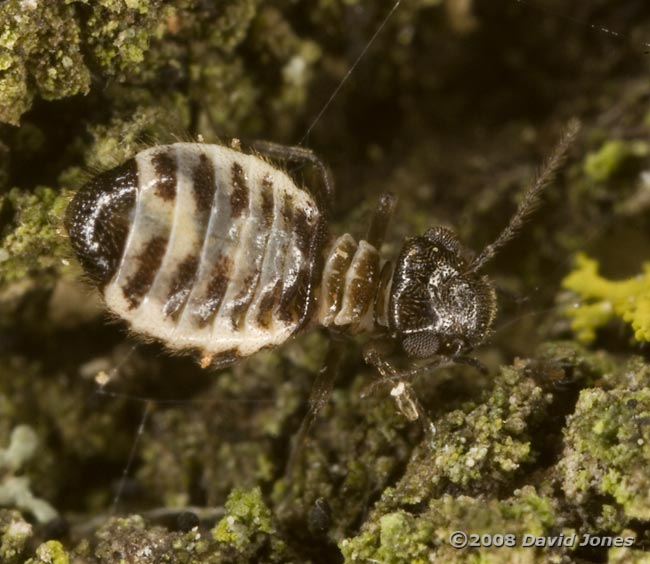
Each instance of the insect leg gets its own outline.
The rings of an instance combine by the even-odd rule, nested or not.
[[[485,375],[488,374],[488,368],[480,361],[476,357],[461,355],[457,355],[450,358],[455,364],[463,364],[468,365],[474,368],[478,371]]]
[[[385,193],[380,198],[378,205],[374,212],[367,232],[366,239],[369,243],[379,250],[384,241],[388,225],[393,214],[397,203],[397,199],[392,193]]]
[[[289,481],[292,481],[304,444],[313,423],[321,410],[329,400],[334,383],[339,371],[345,342],[341,339],[331,335],[328,350],[324,364],[316,377],[310,393],[308,410],[303,419],[294,440],[291,450],[287,467],[287,474]]]
[[[334,199],[334,180],[331,172],[324,162],[311,150],[303,147],[295,146],[287,146],[267,141],[258,140],[246,143],[250,148],[264,156],[274,159],[310,164],[318,169],[321,179],[322,189],[324,193],[322,199],[326,209],[330,208]]]
[[[393,366],[383,353],[380,342],[372,341],[364,348],[363,356],[366,363],[374,367],[383,376],[380,382],[390,382],[394,384],[390,394],[395,400],[398,408],[409,421],[419,420],[423,427],[424,432],[430,444],[433,438],[435,428],[418,398],[409,381],[415,373],[421,372],[424,368],[429,369],[434,366],[429,365],[415,369],[401,372]],[[438,365],[442,360],[439,356],[434,363]]]

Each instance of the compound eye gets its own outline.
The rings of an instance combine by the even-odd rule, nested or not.
[[[402,341],[403,348],[407,355],[412,358],[428,358],[438,353],[440,343],[436,334],[429,331],[418,331],[420,332],[411,333],[405,336]]]

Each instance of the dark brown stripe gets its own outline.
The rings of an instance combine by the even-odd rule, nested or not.
[[[285,223],[285,228],[287,231],[291,231],[294,217],[294,200],[291,194],[285,193],[281,212],[283,216]]]
[[[307,213],[303,208],[296,206],[295,201],[292,195],[286,193],[282,211],[285,222],[285,229],[292,234],[292,245],[296,245],[302,256],[301,260],[291,266],[297,271],[295,280],[291,285],[283,287],[282,294],[280,300],[279,317],[284,321],[295,321],[302,319],[308,306],[310,274],[311,270],[309,262],[313,259],[309,256],[310,248],[317,233],[316,229],[310,225]]]
[[[197,255],[189,255],[181,262],[173,276],[168,299],[164,305],[163,312],[165,316],[170,316],[175,320],[178,316],[190,293],[193,283],[195,279],[199,261]]]
[[[234,329],[240,329],[253,297],[255,288],[261,272],[257,269],[256,271],[249,273],[242,283],[242,288],[235,298],[234,303],[235,301],[231,314],[231,321]]]
[[[177,176],[177,169],[176,160],[172,153],[172,149],[166,149],[157,153],[152,157],[152,161],[156,174],[156,183],[155,190],[157,195],[166,201],[170,201],[174,200],[176,196]]]
[[[332,268],[325,282],[325,288],[326,298],[331,305],[334,306],[334,310],[338,312],[342,303],[345,283],[345,277],[352,261],[356,246],[356,244],[349,242],[344,242],[344,245],[339,245],[332,251],[334,255]],[[337,253],[341,249],[347,256]]]
[[[302,267],[297,274],[296,279],[292,285],[284,288],[281,295],[278,316],[282,321],[291,322],[297,322],[303,318],[309,305],[308,300],[310,295],[309,288],[310,269],[307,264],[303,264]]]
[[[303,263],[295,266],[299,269],[294,281],[291,285],[282,287],[278,312],[278,317],[283,321],[290,322],[294,322],[300,319],[306,304],[307,290],[306,285],[309,280],[309,266]]]
[[[195,316],[198,326],[202,328],[208,325],[212,321],[218,310],[223,300],[230,278],[232,267],[232,261],[229,257],[223,256],[216,263],[210,276],[206,294],[202,301],[193,308],[193,312]]]
[[[257,318],[257,322],[260,327],[266,329],[270,327],[274,310],[279,301],[282,290],[282,281],[277,281],[273,288],[262,296],[260,302],[259,310]]]
[[[379,256],[375,253],[366,253],[362,258],[358,266],[355,278],[352,279],[349,291],[350,300],[355,321],[358,321],[372,303],[375,296],[378,283],[379,261]]]
[[[232,185],[233,191],[231,197],[231,211],[233,219],[241,216],[244,211],[248,208],[249,202],[249,190],[246,182],[246,178],[241,165],[236,161],[232,166]]]
[[[293,232],[296,240],[296,244],[303,257],[307,258],[309,247],[314,235],[312,226],[311,226],[307,212],[303,209],[294,209]]]
[[[139,305],[142,299],[149,290],[160,267],[167,247],[168,242],[166,238],[158,236],[149,240],[141,254],[135,259],[139,264],[136,273],[130,277],[122,288],[123,294],[129,304],[129,308],[133,309]]]
[[[192,186],[197,210],[202,213],[209,213],[211,211],[216,185],[214,168],[210,159],[205,154],[201,153],[199,157],[199,162],[194,168],[192,172]]]
[[[282,251],[284,262],[283,270],[286,269],[287,261],[292,261],[290,268],[296,272],[296,276],[292,283],[289,284],[286,277],[279,297],[278,308],[278,318],[286,322],[290,322],[294,320],[294,312],[290,310],[290,304],[297,290],[297,272],[303,267],[304,257],[298,263],[293,262],[293,256],[290,250],[295,243],[290,239],[287,245],[282,247]],[[294,228],[294,201],[293,196],[285,191],[280,211],[284,222],[283,230],[286,235],[289,239]]]
[[[274,200],[273,182],[268,174],[263,177],[261,194],[262,202],[261,201],[262,218],[264,227],[269,228],[272,224],[273,220]]]

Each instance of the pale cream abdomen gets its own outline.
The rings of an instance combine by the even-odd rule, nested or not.
[[[133,331],[162,341],[171,349],[193,349],[227,363],[265,348],[281,344],[305,323],[313,300],[314,266],[319,257],[322,234],[322,216],[312,196],[300,188],[284,173],[259,158],[221,146],[195,143],[179,143],[145,150],[136,156],[138,187],[132,223],[118,270],[103,290],[108,309],[128,322]]]

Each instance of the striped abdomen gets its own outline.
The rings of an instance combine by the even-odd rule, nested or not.
[[[74,247],[86,271],[102,286],[107,306],[115,314],[128,321],[134,332],[161,340],[172,349],[195,349],[208,356],[215,355],[224,363],[285,341],[307,321],[314,298],[314,275],[321,256],[323,219],[313,198],[286,175],[259,158],[216,145],[179,143],[147,149],[120,167],[98,177],[79,192],[69,207],[67,226]]]

